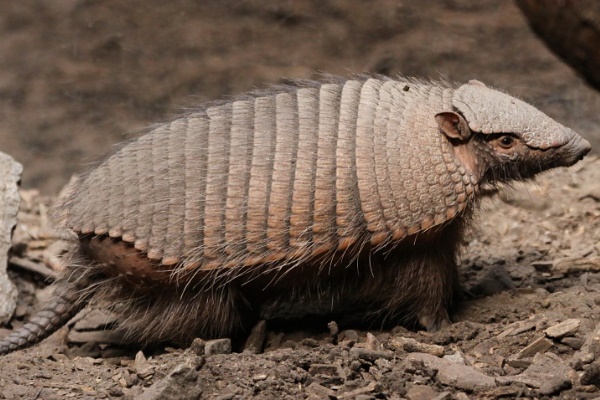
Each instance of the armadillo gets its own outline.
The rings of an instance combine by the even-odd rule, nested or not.
[[[528,179],[547,169],[573,165],[590,151],[590,144],[571,129],[564,127],[529,104],[474,80],[462,85],[405,78],[361,77],[320,82],[303,82],[208,105],[168,123],[158,125],[140,137],[126,143],[71,185],[56,213],[59,225],[77,235],[77,248],[66,272],[57,282],[53,300],[21,328],[0,342],[0,354],[32,345],[63,325],[88,302],[100,299],[111,304],[120,316],[119,329],[139,343],[188,342],[196,337],[208,338],[239,335],[260,319],[281,321],[329,318],[348,325],[380,322],[436,330],[449,324],[452,307],[462,296],[456,259],[483,186]]]

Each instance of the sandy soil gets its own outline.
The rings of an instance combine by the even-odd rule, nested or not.
[[[600,144],[600,98],[536,39],[512,2],[496,0],[348,1],[228,1],[212,2],[132,0],[99,2],[68,0],[53,2],[26,0],[4,4],[0,17],[0,150],[12,155],[25,165],[24,188],[39,188],[44,196],[26,190],[21,226],[42,225],[45,206],[72,174],[110,149],[112,145],[151,123],[165,119],[203,101],[292,78],[316,77],[319,71],[336,74],[365,71],[464,80],[475,78],[520,96],[576,130],[596,145]],[[197,342],[189,349],[154,349],[124,348],[111,344],[109,316],[88,310],[64,329],[36,347],[0,358],[0,399],[119,398],[245,398],[416,399],[513,398],[600,398],[599,320],[600,288],[600,160],[591,158],[572,169],[547,174],[534,185],[520,186],[487,199],[465,246],[461,272],[473,298],[464,303],[452,327],[435,334],[407,331],[399,327],[391,331],[337,331],[334,323],[315,332],[258,330],[253,342],[228,354],[226,342]],[[9,329],[19,327],[49,294],[44,283],[62,246],[40,230],[16,232],[17,256],[49,268],[32,271],[31,264],[13,265],[9,271],[20,289],[19,306]]]

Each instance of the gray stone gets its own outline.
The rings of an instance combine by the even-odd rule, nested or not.
[[[596,358],[596,350],[594,349],[600,348],[600,323],[598,323],[593,331],[588,333],[585,338],[585,340],[579,351],[577,351],[570,361],[570,365],[576,365],[589,364],[593,362]]]
[[[206,345],[205,341],[200,338],[195,338],[192,342],[189,348],[189,350],[196,354],[200,356],[205,354],[205,345]]]
[[[496,387],[496,382],[494,378],[477,371],[469,366],[463,365],[425,353],[411,353],[407,355],[406,360],[411,363],[422,362],[427,368],[438,371],[436,377],[441,383],[461,390],[472,391],[486,390]]]
[[[421,385],[415,385],[408,390],[406,397],[410,400],[429,400],[434,398],[437,396],[437,392],[431,388],[427,386]]]
[[[570,379],[574,372],[561,358],[551,352],[544,354],[539,353],[534,356],[532,364],[522,373],[517,375],[500,377],[496,378],[499,383],[506,384],[517,382],[525,384],[531,387],[538,388],[543,395],[550,395],[571,387],[572,383]]]
[[[584,340],[582,338],[576,337],[565,337],[560,340],[561,343],[570,347],[574,350],[580,350],[584,344]]]
[[[232,350],[231,340],[227,338],[223,339],[218,339],[207,341],[205,344],[205,355],[226,354],[231,354]]]
[[[0,324],[8,322],[11,318],[16,308],[17,291],[15,287],[8,277],[6,270],[8,263],[8,253],[11,246],[11,240],[13,229],[16,225],[20,199],[18,189],[22,171],[22,166],[9,156],[0,152]]]
[[[380,341],[373,334],[369,332],[366,337],[365,348],[369,350],[378,351],[382,351],[385,349],[384,348]]]
[[[335,376],[339,373],[338,372],[337,366],[336,366],[332,364],[311,364],[308,371],[309,373],[310,374],[314,376],[320,374],[330,376]]]
[[[582,375],[580,379],[580,383],[584,385],[591,385],[600,386],[600,363],[596,361],[586,366]]]
[[[542,382],[539,389],[540,394],[548,396],[559,393],[563,390],[571,388],[572,384],[568,377],[552,377]]]
[[[266,320],[260,320],[253,328],[245,343],[243,353],[252,354],[257,354],[262,353],[265,341],[266,335]]]
[[[175,367],[166,377],[155,383],[135,399],[140,400],[175,400],[200,399],[202,395],[201,387],[198,383],[197,363],[189,359]]]
[[[460,351],[456,351],[455,353],[451,355],[446,355],[442,358],[453,362],[457,364],[466,365],[466,364],[464,356]]]
[[[358,342],[358,335],[357,331],[353,330],[345,330],[341,332],[339,339],[341,341],[346,339],[354,342]]]

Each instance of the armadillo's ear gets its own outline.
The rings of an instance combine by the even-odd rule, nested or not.
[[[448,138],[456,139],[463,141],[468,139],[471,135],[471,131],[468,126],[468,124],[463,117],[458,114],[454,112],[442,112],[435,115],[436,122],[440,128]]]

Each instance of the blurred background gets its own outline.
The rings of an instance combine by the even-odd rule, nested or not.
[[[447,79],[458,82],[474,78],[523,98],[589,139],[596,148],[600,148],[600,95],[550,51],[530,29],[525,18],[515,3],[503,0],[268,0],[168,0],[24,0],[4,2],[0,14],[0,151],[8,153],[24,165],[23,187],[37,187],[45,194],[56,194],[72,175],[110,150],[112,146],[153,123],[168,119],[207,100],[230,95],[292,78],[318,78],[319,73],[343,75],[365,72]]]

